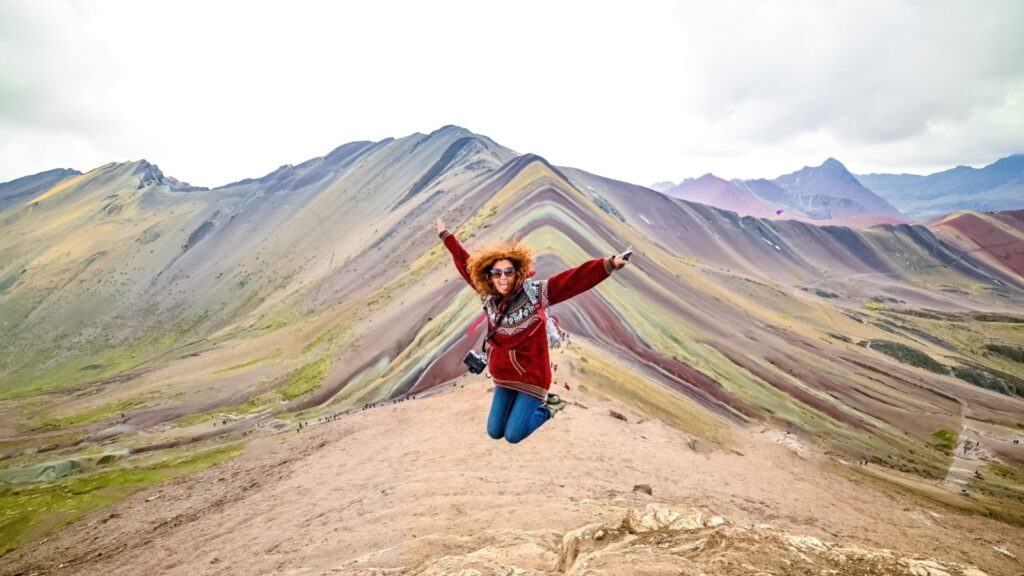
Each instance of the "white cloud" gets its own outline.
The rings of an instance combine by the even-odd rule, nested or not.
[[[219,185],[320,155],[345,142],[427,132],[449,123],[461,125],[519,151],[540,153],[553,162],[643,184],[713,171],[727,177],[774,176],[834,155],[856,171],[944,168],[957,163],[984,163],[1020,149],[1024,39],[1024,4],[1017,2],[804,2],[646,3],[557,2],[404,2],[342,3],[57,1],[44,3],[10,0],[0,10],[0,181],[60,166],[85,170],[110,161],[148,158],[170,175],[200,185]]]
[[[702,121],[704,131],[724,156],[741,156],[755,149],[777,157],[779,150],[803,157],[799,162],[774,166],[781,172],[835,155],[855,167],[923,167],[952,162],[993,161],[1000,155],[1021,150],[1021,141],[1009,142],[991,129],[995,125],[1019,125],[1023,116],[1020,106],[1008,106],[1005,99],[1024,82],[1024,35],[1024,4],[1017,2],[966,3],[962,2],[806,2],[776,1],[753,3],[725,2],[711,14],[694,4],[681,4],[677,12],[693,81],[702,87],[688,93],[686,104]],[[951,150],[948,128],[965,139]],[[702,144],[690,139],[688,149],[697,154]],[[930,144],[942,144],[939,155]],[[829,148],[814,149],[813,142]]]

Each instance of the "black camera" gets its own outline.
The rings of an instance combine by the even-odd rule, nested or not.
[[[464,359],[464,363],[466,364],[470,372],[474,374],[479,374],[486,368],[487,364],[485,357],[481,354],[472,350],[467,353]]]

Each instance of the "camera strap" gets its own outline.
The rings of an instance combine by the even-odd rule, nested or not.
[[[493,329],[489,331],[484,340],[482,344],[481,349],[482,353],[486,354],[486,348],[487,344],[496,333],[499,328],[502,321],[506,314],[503,311],[498,317],[496,321]]]
[[[486,354],[486,348],[487,344],[494,336],[500,327],[502,321],[506,315],[507,306],[510,302],[513,295],[509,294],[502,303],[501,312],[494,324],[494,328],[488,332],[482,344],[481,349],[482,353]],[[486,305],[485,307],[485,316],[486,314]]]

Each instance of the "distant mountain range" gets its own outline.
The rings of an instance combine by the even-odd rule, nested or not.
[[[907,174],[878,174],[854,175],[838,160],[830,158],[818,167],[807,167],[771,180],[761,179],[727,181],[710,173],[696,179],[688,179],[677,185],[670,182],[655,183],[651,188],[678,198],[704,203],[743,215],[792,218],[831,224],[865,225],[927,219],[962,210],[983,211],[1000,211],[1024,208],[1024,154],[1004,158],[981,169],[962,166],[926,176]]]
[[[685,200],[703,203],[755,217],[779,217],[835,224],[869,224],[901,222],[905,220],[902,214],[884,199],[865,187],[837,160],[830,158],[819,167],[805,167],[798,171],[770,180],[763,179],[726,181],[711,174],[707,174],[695,180],[687,180],[677,186],[667,187],[664,182],[658,185],[667,194]]]
[[[925,219],[962,210],[986,212],[1024,208],[1024,154],[1016,154],[1001,159],[980,169],[962,166],[925,176],[909,174],[872,174],[858,175],[857,179],[866,186],[888,200],[905,214],[915,219]]]

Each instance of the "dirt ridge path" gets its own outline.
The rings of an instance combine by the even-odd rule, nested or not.
[[[969,427],[969,420],[966,415],[967,403],[961,399],[961,427],[946,476],[940,483],[942,486],[959,491],[969,490],[969,485],[979,471],[982,463],[988,458],[988,454],[982,446],[981,435],[979,431]]]

